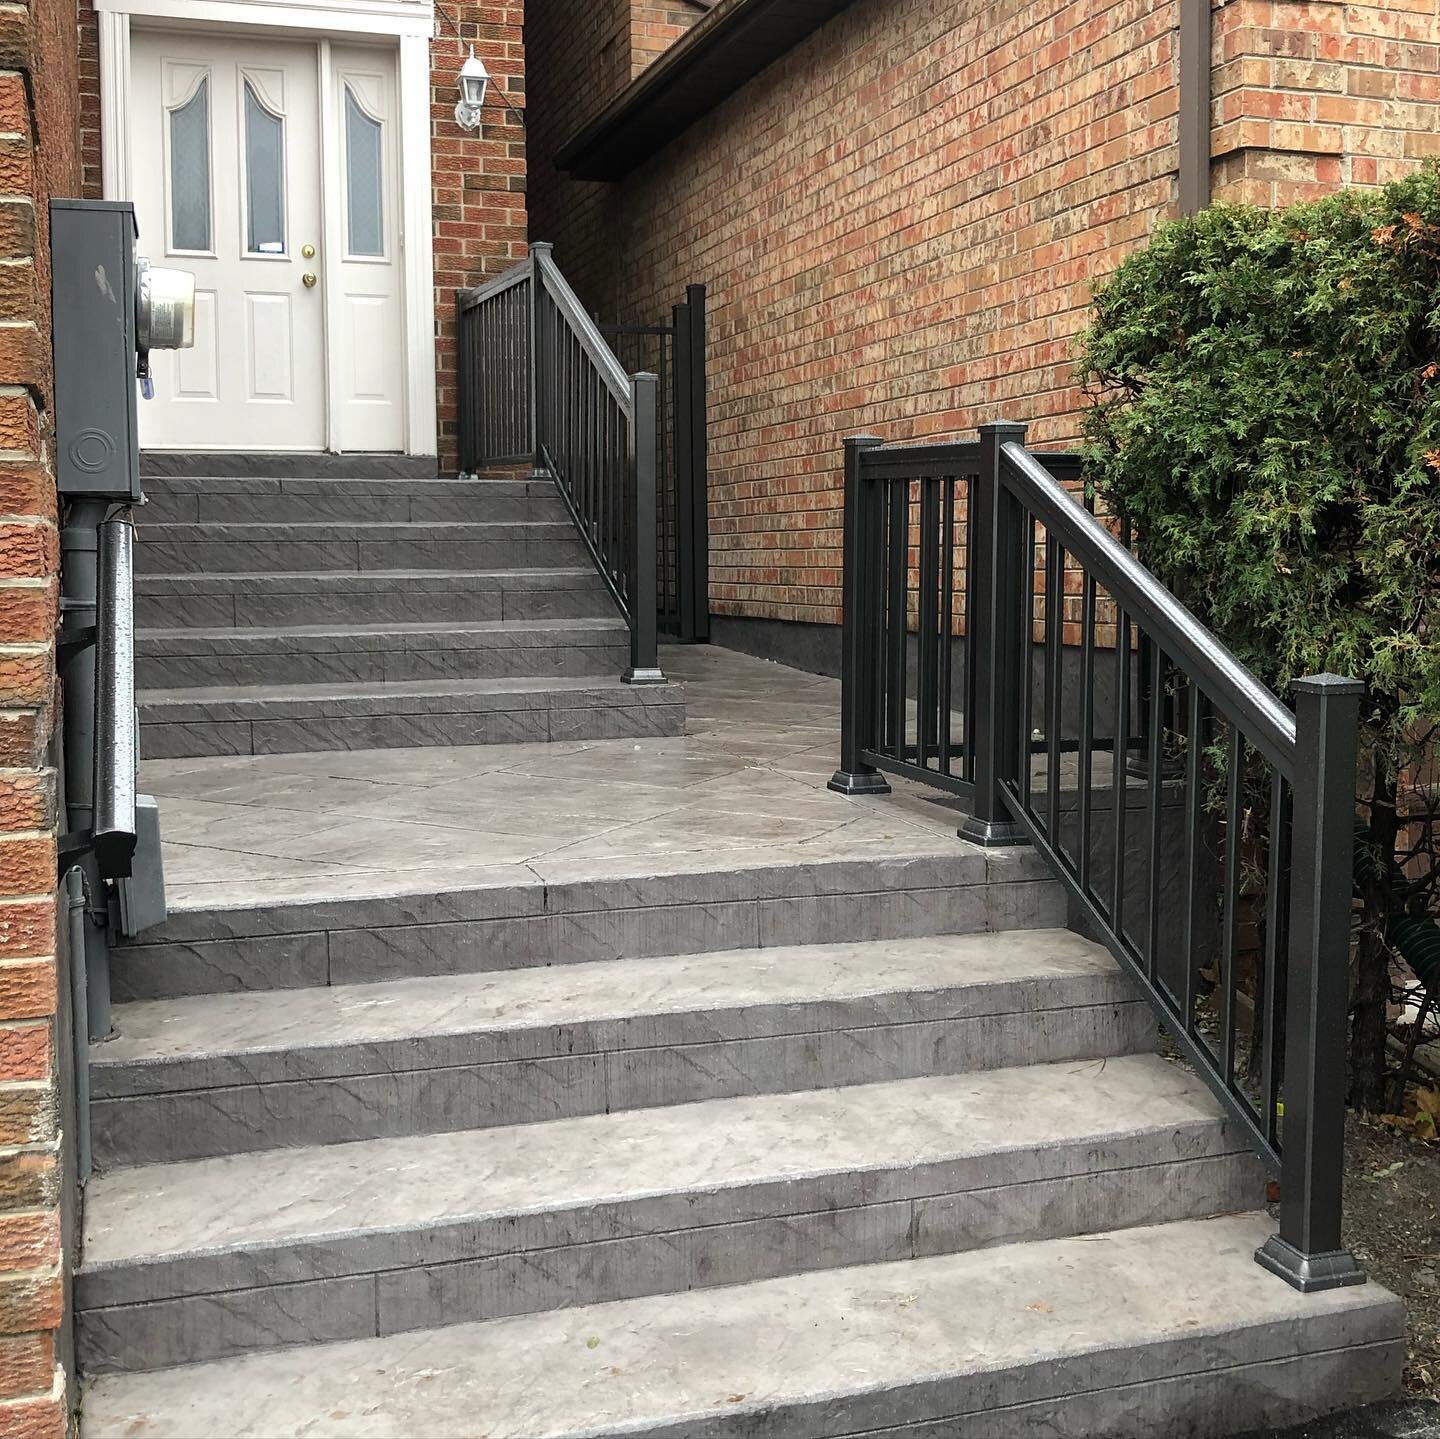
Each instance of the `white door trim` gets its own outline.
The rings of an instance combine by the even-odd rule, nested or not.
[[[427,456],[437,453],[434,308],[434,265],[431,241],[430,67],[429,42],[435,26],[432,0],[94,0],[99,23],[102,185],[105,199],[130,199],[130,31],[132,17],[227,26],[264,26],[268,32],[287,31],[344,38],[359,35],[394,38],[398,45],[398,99],[401,129],[401,228],[407,454]]]

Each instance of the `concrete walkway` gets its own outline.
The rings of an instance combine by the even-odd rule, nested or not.
[[[956,815],[925,791],[899,783],[891,797],[847,799],[825,788],[838,762],[839,683],[715,647],[676,647],[662,653],[666,673],[685,684],[690,719],[684,738],[402,749],[149,761],[142,766],[142,789],[161,798],[167,885],[176,911],[263,901],[301,900],[541,881],[549,883],[804,859],[975,852],[956,838]]]

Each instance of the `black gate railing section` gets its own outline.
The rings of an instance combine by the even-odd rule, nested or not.
[[[848,794],[885,792],[887,774],[904,776],[967,800],[971,813],[960,834],[984,845],[1032,842],[1070,894],[1073,915],[1134,974],[1171,1036],[1281,1179],[1280,1228],[1256,1259],[1303,1291],[1361,1282],[1366,1276],[1341,1243],[1342,1149],[1358,683],[1326,674],[1296,681],[1293,712],[1256,679],[1064,486],[1080,476],[1076,457],[1028,452],[1022,426],[990,424],[973,443],[906,448],[863,435],[846,441],[842,757],[831,787]]]
[[[672,307],[671,323],[597,322],[597,328],[629,372],[652,371],[658,375],[659,429],[657,511],[658,533],[657,594],[659,630],[685,643],[704,642],[709,639],[706,378],[706,327],[705,286],[688,285],[685,302]]]
[[[694,537],[705,530],[703,287],[694,287],[674,334],[674,382],[662,413],[659,378],[650,370],[629,375],[556,266],[548,244],[534,244],[527,259],[494,280],[458,295],[459,441],[461,470],[525,461],[554,478],[593,561],[631,631],[630,663],[623,677],[629,683],[661,683],[656,634],[663,619],[681,639],[706,639],[709,620],[701,621],[697,596],[708,593],[707,546]]]

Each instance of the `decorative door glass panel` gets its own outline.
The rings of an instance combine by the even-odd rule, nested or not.
[[[190,100],[169,112],[171,245],[174,250],[205,252],[211,249],[210,118],[209,97],[209,79],[203,77]]]
[[[345,88],[347,213],[348,219],[347,247],[349,255],[359,257],[382,257],[384,253],[383,218],[383,131],[381,123],[365,112],[348,83]]]
[[[244,86],[246,186],[246,250],[252,254],[282,255],[286,253],[284,200],[284,121],[264,104],[248,78]]]

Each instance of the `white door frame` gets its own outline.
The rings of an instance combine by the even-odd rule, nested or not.
[[[131,108],[130,34],[132,17],[206,27],[263,27],[266,34],[289,34],[299,38],[392,38],[398,45],[398,99],[400,116],[402,292],[403,296],[406,453],[427,456],[437,453],[434,317],[434,268],[431,242],[430,41],[434,28],[433,0],[94,0],[99,24],[102,183],[104,199],[131,198],[130,114]]]

